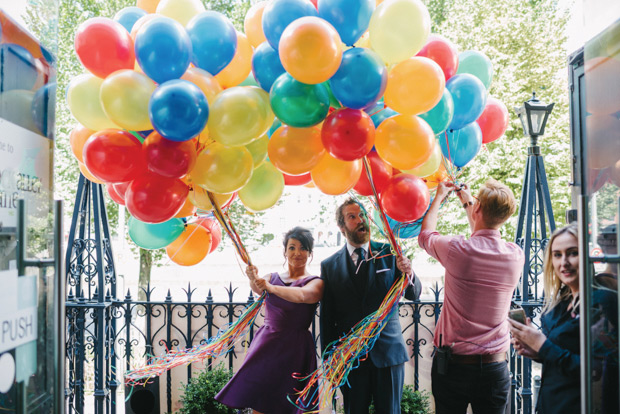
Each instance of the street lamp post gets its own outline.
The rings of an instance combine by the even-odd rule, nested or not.
[[[524,135],[530,137],[521,196],[515,242],[523,249],[525,256],[525,261],[521,280],[515,292],[514,301],[521,304],[528,316],[534,320],[535,313],[540,313],[542,306],[542,293],[539,287],[539,277],[543,270],[543,253],[549,239],[549,235],[555,228],[555,223],[544,164],[538,143],[538,138],[544,134],[545,126],[554,104],[547,105],[538,100],[534,92],[532,98],[519,107],[515,108],[523,127]],[[512,354],[511,359],[511,371],[517,375],[513,375],[513,383],[511,403],[513,412],[521,411],[526,414],[532,411],[531,360],[527,358],[518,358]],[[516,399],[515,390],[519,390],[520,398]]]

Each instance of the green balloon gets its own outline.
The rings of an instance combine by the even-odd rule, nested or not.
[[[260,166],[266,160],[268,151],[268,146],[269,138],[267,134],[263,134],[263,135],[245,146],[248,150],[252,156],[253,162],[253,167],[256,168]]]
[[[302,83],[296,80],[288,73],[284,73],[278,77],[272,86],[270,93],[270,100],[273,111],[277,117],[283,123],[293,127],[302,128],[313,126],[318,124],[326,118],[330,105],[329,94],[324,84],[319,84],[311,85]]]
[[[443,95],[439,103],[429,111],[423,114],[419,115],[419,117],[426,121],[431,127],[435,135],[438,135],[446,130],[452,120],[454,112],[454,105],[451,93],[445,88],[443,94]]]
[[[179,237],[185,228],[185,222],[180,218],[174,218],[164,222],[155,224],[145,223],[130,216],[128,226],[128,232],[130,237],[136,245],[144,249],[153,250],[162,248],[167,246]]]
[[[481,80],[487,90],[491,84],[493,77],[493,65],[489,58],[483,53],[476,51],[466,51],[459,54],[459,62],[457,72],[457,74],[467,73],[472,75]]]
[[[283,174],[274,166],[269,162],[264,162],[262,165],[255,169],[250,180],[238,193],[239,198],[246,208],[253,212],[263,211],[275,205],[280,198],[283,192],[285,184]]]

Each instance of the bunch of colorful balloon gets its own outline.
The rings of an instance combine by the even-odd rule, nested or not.
[[[207,212],[213,208],[205,191],[212,192],[223,206],[236,195],[250,211],[260,211],[275,205],[285,186],[311,183],[324,193],[337,196],[354,188],[361,195],[371,195],[370,182],[362,170],[362,158],[368,158],[385,213],[398,222],[413,222],[424,215],[430,200],[429,189],[471,160],[483,143],[500,137],[507,125],[507,108],[486,94],[492,75],[490,61],[478,52],[457,53],[455,46],[441,36],[430,36],[430,15],[420,0],[274,0],[255,3],[244,18],[245,35],[236,31],[230,21],[220,13],[205,10],[200,0],[138,0],[138,7],[123,9],[112,19],[96,17],[79,26],[75,39],[76,54],[88,72],[73,79],[66,95],[72,113],[81,124],[72,135],[72,146],[85,176],[106,183],[112,198],[125,204],[133,219],[147,229],[168,223],[173,218],[193,216],[195,207]],[[172,258],[197,248],[192,236],[181,242],[181,248],[169,252]],[[189,226],[182,232],[193,235],[198,230]]]

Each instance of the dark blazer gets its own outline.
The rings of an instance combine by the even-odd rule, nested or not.
[[[352,280],[347,261],[351,260],[346,246],[335,254],[324,260],[321,264],[321,277],[325,283],[324,294],[320,306],[320,312],[321,346],[323,351],[329,343],[350,332],[351,328],[370,314],[377,310],[393,284],[402,275],[396,266],[396,257],[390,253],[390,245],[371,241],[371,251],[373,255],[380,258],[369,261],[369,277],[366,289],[362,292]],[[381,368],[401,364],[409,360],[402,334],[397,308],[395,309],[370,352],[370,359],[375,366]],[[405,297],[411,300],[418,299],[422,288],[419,279],[415,276],[415,286],[409,286],[406,291]]]

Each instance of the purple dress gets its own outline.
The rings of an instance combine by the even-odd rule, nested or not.
[[[292,377],[293,373],[307,375],[313,372],[317,366],[315,346],[312,336],[308,329],[315,315],[316,304],[292,303],[272,294],[266,298],[266,308],[264,324],[257,332],[250,346],[245,359],[239,370],[214,399],[231,408],[251,408],[264,414],[295,414],[303,412],[287,400],[288,394],[293,402],[296,397],[295,390],[301,390],[306,384]],[[277,286],[289,286],[302,287],[319,276],[312,276],[296,280],[291,283],[284,283],[278,273],[271,273],[270,283]]]

